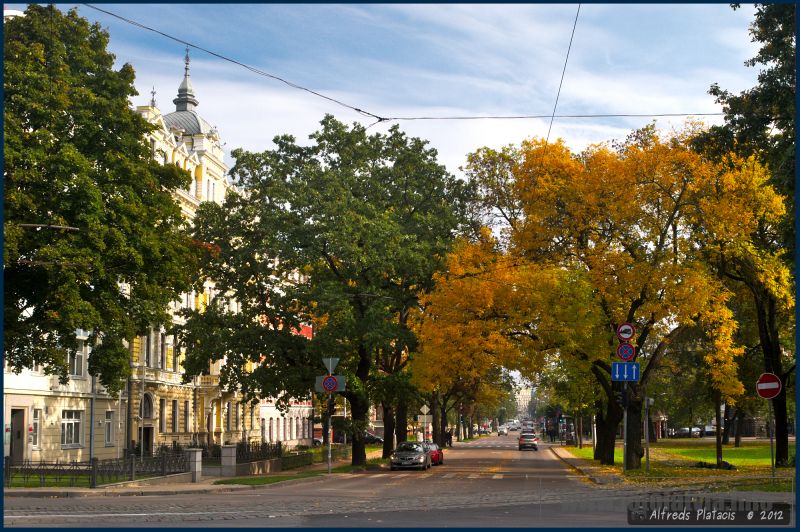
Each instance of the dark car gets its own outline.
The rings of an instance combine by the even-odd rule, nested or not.
[[[518,446],[520,451],[524,449],[532,449],[538,452],[538,446],[539,438],[532,432],[525,432],[520,435],[518,442]]]
[[[426,442],[425,445],[427,446],[431,456],[431,461],[432,465],[443,465],[443,450],[436,443],[430,442]]]
[[[384,441],[381,437],[369,432],[365,432],[365,435],[364,440],[366,444],[383,444]]]
[[[404,468],[408,468],[424,470],[431,467],[431,455],[426,445],[421,442],[401,442],[394,451],[390,458],[390,469],[393,470]]]

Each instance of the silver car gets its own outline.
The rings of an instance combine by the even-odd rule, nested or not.
[[[393,452],[390,458],[390,469],[393,470],[407,468],[425,470],[431,467],[431,456],[427,447],[420,442],[401,442]]]

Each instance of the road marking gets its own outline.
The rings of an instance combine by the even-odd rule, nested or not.
[[[475,479],[480,478],[480,475],[478,474],[471,474],[467,477],[470,479]]]
[[[496,474],[491,477],[494,479],[502,479],[503,477],[503,475],[501,474]]]
[[[457,474],[454,473],[450,473],[443,475],[442,478],[451,478]]]

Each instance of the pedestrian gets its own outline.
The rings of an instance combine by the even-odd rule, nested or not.
[[[452,447],[452,436],[453,436],[452,432],[453,432],[452,428],[449,428],[447,434],[447,443],[448,447]]]

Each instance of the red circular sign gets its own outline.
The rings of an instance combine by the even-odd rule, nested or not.
[[[619,325],[616,332],[619,339],[623,341],[627,341],[633,338],[635,334],[635,329],[633,325],[627,322]]]
[[[777,396],[781,392],[782,384],[779,377],[772,373],[763,373],[756,382],[756,390],[759,396],[766,399],[771,399]]]
[[[322,386],[326,391],[331,392],[336,390],[338,384],[337,380],[334,376],[330,375],[324,378],[322,382]]]
[[[635,349],[633,345],[627,342],[623,342],[617,346],[617,354],[619,358],[626,362],[633,359],[635,355]]]

